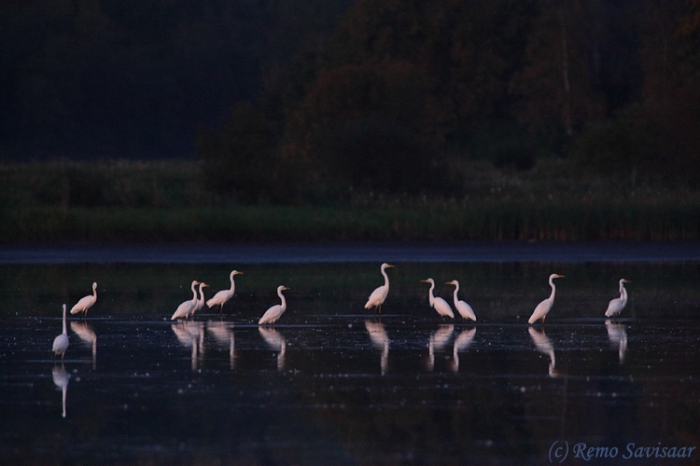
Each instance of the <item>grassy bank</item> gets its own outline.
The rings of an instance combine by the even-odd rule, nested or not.
[[[7,243],[25,241],[182,241],[373,240],[557,240],[563,241],[617,239],[642,240],[700,240],[700,193],[679,187],[658,187],[633,179],[603,179],[585,176],[573,164],[563,161],[551,161],[527,172],[499,171],[488,165],[472,164],[461,168],[465,176],[465,196],[460,199],[430,199],[423,197],[391,196],[373,193],[356,193],[347,203],[327,202],[325,206],[303,205],[299,206],[243,205],[215,197],[201,185],[198,165],[193,162],[115,162],[93,163],[55,163],[47,165],[5,165],[0,168],[2,225],[0,241]]]

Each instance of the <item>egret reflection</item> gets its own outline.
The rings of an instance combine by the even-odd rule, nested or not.
[[[278,370],[283,370],[285,365],[286,345],[286,339],[280,332],[273,328],[260,326],[258,329],[261,335],[271,349],[278,352],[277,357],[277,364]]]
[[[605,323],[610,344],[618,348],[619,360],[619,364],[624,364],[625,356],[627,349],[627,339],[626,326],[608,319]]]
[[[222,321],[213,321],[211,320],[207,322],[207,331],[211,334],[218,345],[224,347],[228,347],[229,351],[230,368],[234,370],[235,364],[235,341],[233,329],[233,324],[228,324]]]
[[[425,363],[427,371],[433,371],[435,359],[435,351],[443,350],[446,346],[454,331],[454,325],[450,324],[444,324],[439,326],[437,330],[431,333],[428,344],[428,357]]]
[[[382,375],[386,374],[388,367],[389,338],[382,323],[369,320],[365,320],[365,327],[369,334],[372,344],[378,349],[382,350],[380,361],[380,366]]]
[[[63,363],[59,366],[55,365],[52,369],[52,374],[53,382],[57,388],[61,389],[62,393],[62,417],[65,418],[67,414],[66,406],[67,394],[67,387],[70,379],[70,375],[64,368]]]
[[[94,370],[96,367],[96,348],[97,336],[93,329],[91,325],[86,322],[82,322],[72,321],[70,324],[71,329],[80,339],[87,346],[91,348],[92,354],[92,366]]]
[[[476,327],[471,329],[465,329],[458,335],[453,344],[453,358],[449,365],[450,368],[453,372],[457,372],[459,369],[459,352],[465,351],[472,343],[476,333]]]
[[[549,376],[553,378],[563,375],[562,373],[556,369],[556,359],[552,343],[543,330],[539,331],[532,327],[528,327],[528,331],[538,351],[550,357],[550,361],[548,371]]]
[[[198,360],[203,349],[203,343],[204,327],[201,322],[193,321],[183,322],[185,321],[171,324],[172,329],[182,346],[191,349],[191,360],[192,370],[198,370]]]

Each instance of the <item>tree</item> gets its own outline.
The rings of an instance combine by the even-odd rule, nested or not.
[[[269,198],[276,174],[273,151],[277,140],[273,128],[262,113],[249,103],[240,103],[233,108],[230,121],[223,128],[216,130],[201,127],[197,140],[197,154],[202,159],[205,185],[215,192],[249,202]]]
[[[571,138],[587,123],[605,117],[606,103],[599,89],[596,61],[597,51],[595,45],[600,42],[593,27],[592,15],[584,0],[567,0],[563,1],[541,0],[540,13],[533,26],[528,42],[525,65],[513,81],[514,90],[522,99],[518,115],[520,120],[534,131],[555,139],[562,137]]]

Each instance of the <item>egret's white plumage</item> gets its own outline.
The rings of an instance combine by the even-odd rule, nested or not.
[[[395,266],[387,263],[383,263],[380,270],[384,278],[384,285],[376,288],[371,294],[367,302],[364,307],[368,309],[375,307],[378,312],[381,313],[381,307],[384,302],[385,301],[389,291],[389,279],[387,275],[385,270],[388,268],[392,268]]]
[[[430,306],[434,308],[440,316],[444,317],[447,316],[454,319],[454,314],[451,308],[447,302],[443,298],[434,296],[433,292],[435,285],[435,281],[431,278],[422,280],[422,282],[428,283],[432,284],[429,290],[429,300]]]
[[[95,281],[92,286],[93,294],[85,296],[78,301],[72,308],[70,311],[71,314],[76,314],[82,311],[86,315],[89,308],[93,306],[96,302],[97,298],[97,290],[96,292],[97,285]]]
[[[230,289],[218,291],[213,297],[209,299],[206,303],[209,308],[219,305],[220,307],[221,312],[225,303],[231,299],[234,295],[235,291],[234,275],[241,275],[244,273],[234,270],[230,273],[230,282],[231,284]]]
[[[197,300],[195,305],[189,313],[188,312],[188,317],[193,316],[195,312],[199,311],[204,306],[205,302],[203,290],[203,287],[208,287],[209,285],[203,282],[199,282],[199,297]]]
[[[201,282],[194,280],[191,285],[191,290],[193,294],[193,299],[184,302],[180,304],[174,314],[172,315],[171,320],[186,318],[195,306],[197,302],[197,292],[195,286]]]
[[[529,319],[527,323],[532,324],[541,319],[543,324],[547,314],[551,309],[554,301],[556,289],[552,279],[559,278],[564,278],[564,275],[555,274],[551,274],[549,278],[549,284],[551,288],[551,293],[550,297],[540,302]]]
[[[631,281],[623,278],[619,282],[619,287],[620,297],[613,299],[610,301],[605,314],[606,317],[617,317],[622,311],[625,307],[627,303],[628,297],[626,289],[623,283],[631,283]]]
[[[277,293],[281,300],[281,304],[275,305],[269,308],[264,314],[259,321],[259,325],[270,324],[274,324],[282,315],[286,310],[286,300],[282,292],[282,291],[291,289],[285,286],[281,285],[277,288]]]
[[[477,320],[474,312],[470,305],[464,301],[458,299],[459,283],[456,279],[446,283],[446,284],[450,284],[455,286],[454,295],[454,305],[460,315],[465,319]]]
[[[62,331],[60,335],[56,336],[53,342],[52,350],[54,353],[54,357],[61,355],[62,360],[69,346],[69,340],[67,332],[66,317],[66,313],[67,309],[66,304],[63,304]]]

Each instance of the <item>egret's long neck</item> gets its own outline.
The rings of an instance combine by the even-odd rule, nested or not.
[[[62,320],[63,334],[67,334],[66,315],[66,307],[64,304],[63,309],[63,316]]]
[[[202,301],[204,301],[203,288],[203,284],[200,284],[199,289],[199,299]]]
[[[621,299],[626,302],[628,297],[626,290],[623,283],[620,284],[620,289]]]
[[[384,267],[383,269],[382,267],[381,272],[384,278],[384,285],[388,290],[389,286],[389,279],[387,274]]]
[[[233,294],[235,291],[235,285],[234,278],[235,274],[232,273],[230,276],[230,280],[231,284],[230,289],[231,294]]]
[[[196,302],[198,298],[197,297],[196,285],[193,281],[193,284],[191,285],[191,289],[193,293],[193,301],[195,301]]]
[[[429,301],[431,306],[434,305],[435,298],[434,297],[433,291],[435,286],[434,282],[431,282],[431,286],[429,290]]]
[[[550,278],[549,281],[550,286],[552,290],[551,293],[550,298],[548,299],[552,300],[554,299],[556,290],[553,280],[553,278]]]
[[[455,284],[454,297],[454,302],[456,303],[458,302],[458,298],[459,284]]]
[[[93,288],[93,295],[96,299],[97,297],[97,288],[95,285]]]
[[[278,290],[278,296],[280,297],[281,301],[281,305],[282,309],[286,309],[286,300],[283,294],[282,295],[282,290]]]

